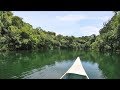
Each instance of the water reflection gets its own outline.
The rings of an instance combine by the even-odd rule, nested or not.
[[[65,61],[61,62],[55,62],[55,64],[51,65],[47,65],[42,68],[40,68],[35,71],[35,69],[31,71],[29,71],[33,73],[31,74],[26,75],[23,79],[30,79],[28,78],[33,79],[58,79],[62,76],[61,75],[65,74],[63,73],[66,72],[67,69],[71,66],[73,62],[71,61]],[[36,72],[33,72],[34,71]]]
[[[51,78],[56,79],[60,78],[69,68],[77,57],[78,56],[81,58],[83,66],[85,69],[90,79],[101,79],[106,78],[115,79],[120,78],[120,74],[119,70],[120,66],[120,54],[110,53],[89,52],[79,51],[69,51],[65,50],[59,51],[55,50],[57,51],[41,51],[36,51],[32,52],[28,51],[14,52],[0,53],[0,77],[1,79],[14,78],[23,78],[27,79],[31,78],[36,79],[47,79]]]

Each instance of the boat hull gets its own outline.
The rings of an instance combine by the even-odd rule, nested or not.
[[[67,73],[64,77],[61,78],[64,79],[89,79],[85,76],[76,74],[71,73]]]
[[[79,57],[78,56],[74,63],[70,68],[60,79],[89,79],[89,78],[86,73],[83,67]]]

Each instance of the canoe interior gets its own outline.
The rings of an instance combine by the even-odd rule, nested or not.
[[[82,75],[75,74],[71,73],[67,73],[62,79],[87,79],[87,77]]]

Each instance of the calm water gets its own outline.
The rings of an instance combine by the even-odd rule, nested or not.
[[[0,79],[12,79],[10,78],[19,79],[59,79],[70,67],[78,56],[80,57],[84,68],[90,79],[120,79],[120,54],[103,53],[93,52],[75,51],[43,51],[45,52],[36,51],[32,52],[28,51],[22,51],[20,52],[16,52],[0,53]]]

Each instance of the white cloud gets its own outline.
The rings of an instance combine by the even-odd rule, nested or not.
[[[74,22],[82,20],[102,20],[104,22],[110,19],[112,17],[110,16],[102,16],[101,17],[99,16],[100,17],[96,16],[92,17],[94,16],[81,15],[73,15],[69,14],[71,15],[60,16],[56,16],[57,19],[61,21],[74,21]]]
[[[56,16],[57,19],[61,21],[78,21],[88,18],[86,16],[82,15],[68,15],[64,16]]]
[[[100,28],[93,26],[84,26],[86,27],[82,27],[78,30],[74,31],[74,34],[77,36],[89,36],[93,34],[98,35],[99,33]]]
[[[104,23],[104,21],[108,21],[111,17],[112,16],[104,16],[100,17],[90,17],[87,19],[94,20],[102,20]]]
[[[95,26],[86,26],[82,27],[78,29],[78,26],[77,28],[73,30],[74,29],[70,28],[56,32],[57,35],[60,34],[67,36],[74,36],[78,37],[83,36],[89,36],[93,34],[98,35],[99,33],[100,28],[99,28]]]

